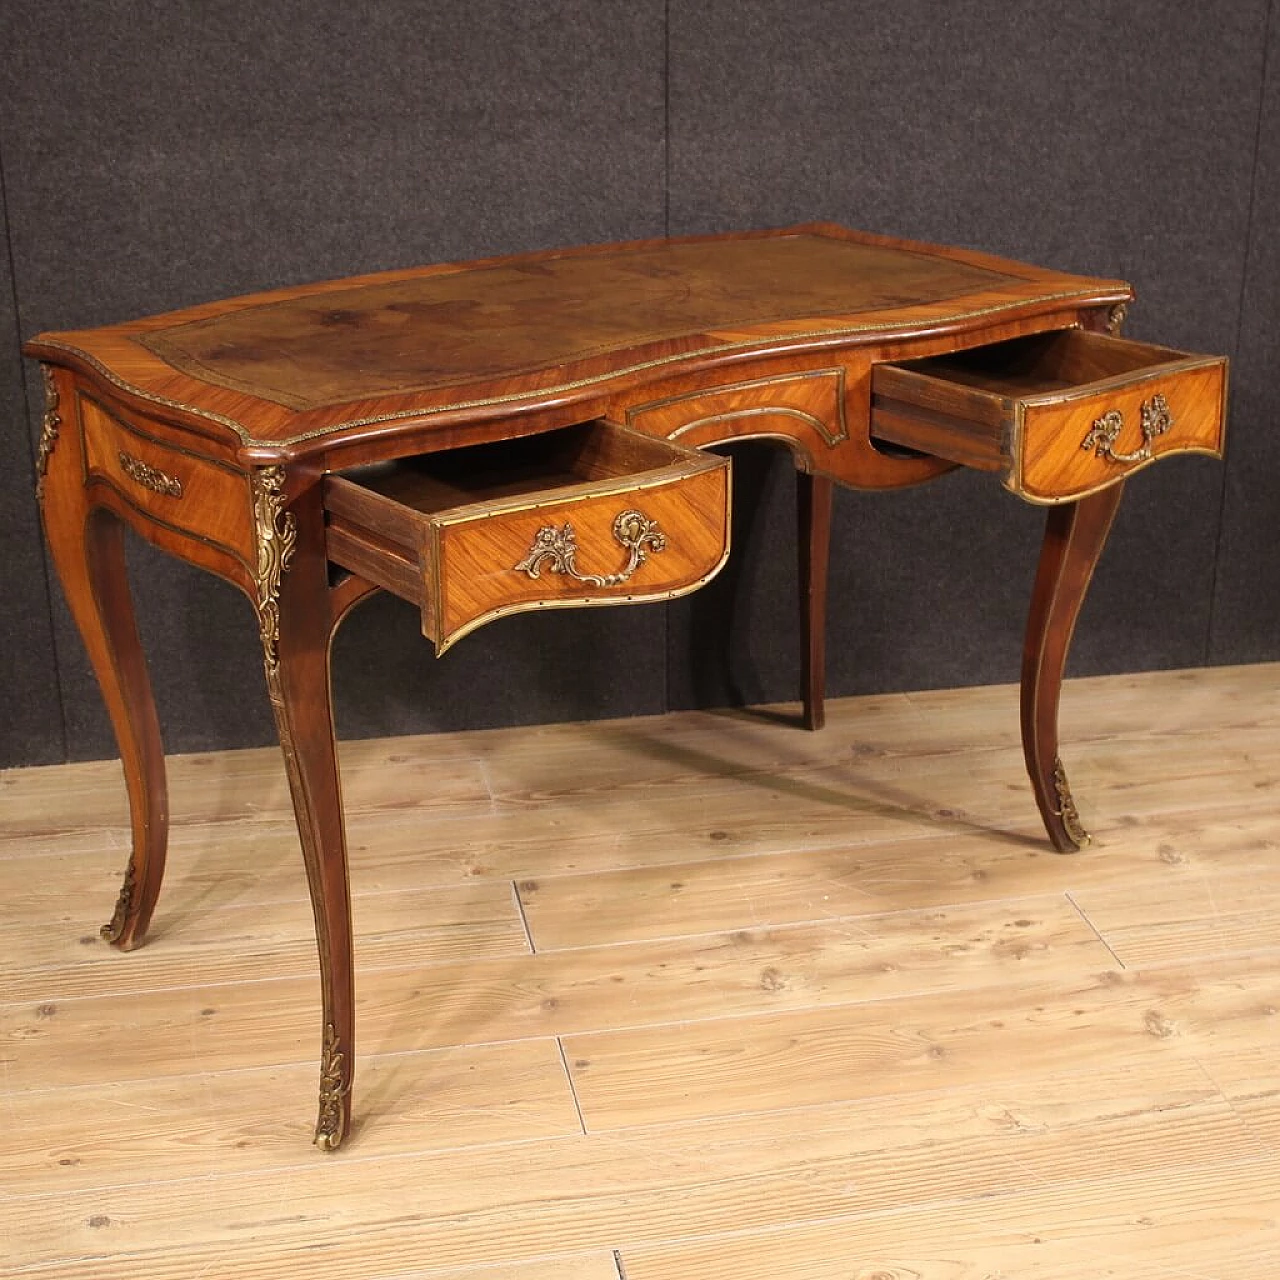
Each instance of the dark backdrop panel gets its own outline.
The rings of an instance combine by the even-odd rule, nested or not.
[[[0,198],[0,419],[4,425],[0,433],[0,549],[3,555],[3,610],[0,614],[0,689],[4,689],[4,714],[0,718],[0,766],[59,762],[65,755],[47,587],[34,489],[33,442],[27,435],[22,381],[23,367],[18,355],[13,286],[6,247],[8,236]]]
[[[0,263],[0,404],[20,421],[19,333],[105,322],[249,289],[418,262],[575,242],[830,218],[871,229],[961,243],[1138,284],[1130,334],[1234,355],[1230,466],[1178,459],[1134,480],[1076,640],[1075,672],[1196,664],[1215,662],[1277,657],[1280,578],[1274,571],[1276,302],[1280,265],[1273,234],[1280,186],[1280,55],[1273,23],[1267,110],[1258,128],[1267,0],[1050,7],[814,0],[644,0],[353,6],[336,1],[168,6],[87,0],[58,6],[0,8],[0,131],[16,279]],[[737,554],[718,583],[665,612],[659,607],[504,619],[435,662],[408,607],[382,598],[358,609],[334,648],[340,731],[352,735],[661,710],[666,662],[673,706],[789,698],[796,689],[793,479],[786,459],[750,445],[738,450]],[[839,693],[1013,678],[1041,514],[968,474],[900,495],[837,495],[830,686]],[[136,545],[130,559],[171,751],[269,740],[252,610],[227,586]],[[30,492],[30,441],[17,429],[5,435],[1,535],[9,568],[3,638],[11,705],[0,738],[0,763],[62,758],[57,672],[73,757],[114,753],[101,704],[55,587],[51,624]],[[27,423],[39,429],[39,376],[26,366]],[[1250,237],[1250,182],[1259,139],[1261,158]],[[1222,528],[1215,610],[1210,618],[1215,541]]]
[[[672,234],[826,218],[873,230],[970,245],[1071,270],[1131,279],[1140,293],[1127,332],[1196,350],[1231,352],[1234,343],[1249,203],[1266,3],[995,6],[973,0],[949,4],[710,0],[671,7],[669,221]],[[1042,518],[979,476],[952,476],[913,494],[838,494],[829,665],[833,693],[1016,679],[1023,619]],[[1211,460],[1182,458],[1153,469],[1133,480],[1077,635],[1072,670],[1077,673],[1195,665],[1205,660],[1222,472]],[[785,461],[775,474],[751,473],[761,498],[740,503],[738,538],[775,558],[745,571],[739,588],[678,605],[673,623],[671,686],[675,700],[789,698],[796,692],[792,496]],[[701,650],[729,656],[730,674],[718,679]]]
[[[1280,15],[1271,15],[1264,104],[1258,131],[1259,150],[1237,359],[1233,365],[1226,496],[1219,558],[1210,661],[1223,663],[1274,660],[1280,652],[1280,383],[1280,246],[1277,236],[1277,212],[1280,208]]]
[[[663,0],[563,0],[526,6],[492,0],[446,6],[397,1],[359,6],[337,0],[171,5],[85,1],[8,12],[6,71],[0,104],[21,332],[96,324],[273,285],[459,257],[658,234],[663,230],[665,26]],[[409,609],[381,601],[355,613],[334,651],[340,732],[353,735],[662,709],[665,699],[665,628],[660,610],[601,611],[503,622],[435,664]],[[169,751],[229,746],[269,739],[252,613],[235,591],[141,546],[131,560]],[[72,757],[113,755],[109,729],[78,640],[60,604],[54,617]],[[62,749],[48,734],[34,733],[27,759]]]

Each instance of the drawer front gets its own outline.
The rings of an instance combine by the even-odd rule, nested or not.
[[[645,482],[615,482],[600,492],[558,501],[552,491],[523,507],[433,521],[423,559],[429,570],[424,621],[440,652],[486,620],[529,609],[635,603],[671,598],[695,589],[718,571],[728,555],[730,503],[728,460],[707,456],[708,465],[688,474]]]
[[[1195,451],[1220,456],[1222,451],[1227,370],[1225,358],[1195,355],[1075,329],[1036,335],[941,356],[877,366],[872,374],[872,437],[998,474],[1011,491],[1034,503],[1071,501],[1119,480],[1166,454]]]
[[[86,481],[108,485],[131,508],[151,522],[191,535],[229,551],[250,565],[256,554],[251,524],[252,502],[245,473],[161,442],[145,431],[128,424],[89,397],[81,395],[78,401]]]
[[[1199,452],[1222,456],[1226,360],[1214,360],[1207,363],[1163,369],[1124,387],[1095,392],[1074,399],[1024,404],[1014,443],[1014,467],[1007,487],[1035,501],[1053,501],[1084,495],[1137,470],[1163,455],[1176,452]]]
[[[713,387],[630,406],[625,410],[627,425],[648,434],[677,439],[687,446],[703,446],[740,438],[779,438],[801,445],[812,461],[819,459],[850,437],[845,409],[846,375],[842,366],[786,374]]]
[[[482,623],[509,613],[539,609],[623,604],[666,599],[691,591],[715,574],[728,556],[730,522],[730,460],[649,436],[608,421],[598,420],[544,433],[375,464],[326,477],[323,491],[328,556],[333,562],[418,605],[425,633],[439,653]]]

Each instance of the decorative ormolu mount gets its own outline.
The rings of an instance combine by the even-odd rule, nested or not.
[[[343,1113],[343,1087],[342,1080],[344,1059],[335,1027],[331,1023],[326,1025],[323,1040],[319,1094],[319,1112],[314,1141],[324,1150],[336,1150],[342,1141]]]
[[[655,521],[636,510],[625,510],[615,518],[612,529],[613,536],[629,554],[627,563],[621,571],[608,575],[582,574],[576,566],[577,545],[572,524],[567,522],[562,527],[544,526],[538,530],[529,553],[513,570],[526,572],[529,578],[538,579],[544,566],[552,573],[563,574],[576,580],[596,587],[611,587],[625,583],[648,558],[649,550],[660,552],[666,548],[666,538]]]
[[[157,494],[180,499],[183,495],[183,486],[181,480],[144,462],[123,450],[118,450],[118,462],[126,475],[137,484]]]
[[[1109,311],[1106,324],[1106,331],[1109,335],[1118,336],[1121,332],[1128,313],[1128,304],[1121,302],[1112,306]]]
[[[258,469],[253,475],[254,507],[257,542],[257,563],[255,575],[260,633],[268,679],[275,677],[278,667],[279,617],[279,590],[282,577],[290,562],[297,536],[295,517],[284,510],[285,500],[283,492],[285,473],[281,465]]]
[[[44,482],[50,456],[58,439],[61,420],[58,410],[59,404],[59,394],[53,370],[47,364],[42,366],[46,403],[36,461],[37,482],[36,487],[37,499],[42,498]]]
[[[1067,779],[1061,760],[1055,757],[1053,779],[1054,787],[1059,806],[1056,812],[1062,820],[1064,830],[1077,846],[1082,847],[1091,843],[1091,837],[1082,824]]]
[[[1140,410],[1142,445],[1131,453],[1117,452],[1114,446],[1125,426],[1123,411],[1113,409],[1094,421],[1091,429],[1079,446],[1085,450],[1093,449],[1097,456],[1116,463],[1129,463],[1150,460],[1153,456],[1152,443],[1155,438],[1168,432],[1174,423],[1166,397],[1160,392],[1142,403]]]
[[[102,926],[99,932],[104,940],[111,943],[117,942],[122,935],[129,916],[132,910],[136,885],[136,876],[134,863],[131,859],[125,871],[113,915],[109,923]]]

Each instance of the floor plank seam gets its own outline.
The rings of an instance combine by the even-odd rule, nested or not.
[[[586,1136],[588,1132],[579,1097],[573,1078],[562,1036],[556,1035],[556,1042],[567,1085],[569,1089],[574,1105],[582,1135]]]
[[[1017,757],[1016,687],[845,700],[824,743],[741,713],[553,729],[494,730],[440,780],[471,806],[419,809],[432,738],[405,768],[379,763],[403,742],[356,751],[352,824],[362,1036],[356,1090],[365,1100],[347,1151],[335,1158],[313,1151],[315,972],[295,837],[279,784],[263,813],[176,828],[171,903],[140,960],[76,942],[116,893],[126,827],[111,823],[116,778],[55,771],[24,791],[0,778],[0,803],[25,826],[43,810],[76,808],[77,829],[21,850],[21,833],[0,837],[0,891],[27,932],[0,926],[0,954],[23,960],[22,986],[0,990],[0,1102],[9,1121],[0,1229],[15,1277],[191,1280],[212,1273],[488,1280],[682,1280],[738,1274],[756,1280],[818,1280],[835,1272],[958,1274],[1270,1276],[1280,1253],[1280,1096],[1274,1047],[1280,1001],[1280,832],[1274,816],[1280,737],[1258,723],[1280,700],[1280,663],[1266,668],[1100,678],[1064,697],[1090,738],[1070,735],[1098,843],[1080,858],[1060,860],[1042,839]],[[241,757],[186,768],[178,794],[219,807],[267,784],[266,754],[251,778]],[[753,780],[783,770],[773,792]]]
[[[666,943],[720,938],[727,939],[745,933],[782,933],[823,927],[886,921],[917,915],[935,915],[952,911],[988,908],[1008,904],[1011,910],[1022,904],[1058,898],[1057,892],[1047,887],[1040,892],[996,897],[943,902],[862,913],[827,915],[777,921],[757,921],[731,928],[697,930],[692,932],[649,935],[606,942],[596,942],[540,948],[538,954],[545,956],[574,954],[593,951],[612,953],[623,949],[662,945]]]
[[[553,1033],[485,1041],[471,1040],[454,1044],[416,1048],[375,1051],[357,1051],[357,1064],[420,1056],[456,1054],[461,1050],[501,1048],[511,1045],[526,1045],[542,1041],[550,1042],[558,1038]],[[27,1094],[50,1094],[68,1090],[72,1091],[124,1085],[152,1083],[158,1079],[168,1082],[178,1082],[205,1077],[211,1073],[206,1069],[192,1071],[109,1078],[100,1081],[53,1085],[24,1085],[9,1091]],[[315,1064],[312,1057],[245,1066],[220,1068],[219,1076],[297,1070],[313,1071]],[[176,1056],[186,1057],[192,1056],[184,1053]],[[0,1099],[5,1091],[0,1090]]]
[[[520,894],[518,881],[512,879],[510,884],[512,899],[522,927],[529,954],[533,955],[538,953],[530,927],[525,905]]]
[[[920,1199],[894,1205],[768,1224],[654,1239],[640,1238],[622,1242],[619,1251],[647,1250],[675,1245],[710,1244],[762,1236],[779,1236],[837,1225],[887,1221],[897,1218],[911,1218],[924,1213],[982,1204],[984,1208],[1017,1201],[1028,1194],[1028,1188],[1022,1186],[1002,1191],[979,1190],[969,1194]],[[1208,1174],[1200,1185],[1213,1187],[1212,1175],[1226,1170],[1273,1166],[1277,1163],[1273,1154],[1261,1154],[1224,1161],[1201,1161],[1167,1167],[1167,1171],[1185,1177]],[[1057,1192],[1096,1184],[1100,1180],[1095,1176],[1046,1181],[1038,1177],[1030,1189],[1034,1192]],[[1119,1174],[1104,1180],[1112,1185],[1148,1181],[1154,1176],[1151,1169]],[[1026,1226],[1011,1225],[1008,1232],[1010,1244],[1028,1243]],[[1195,1280],[1213,1280],[1198,1275]]]
[[[1103,947],[1107,950],[1121,970],[1128,970],[1128,967],[1077,901],[1071,890],[1064,891],[1064,896],[1086,925],[1091,930]]]
[[[466,964],[499,966],[528,955],[551,956],[600,952],[602,956],[670,943],[732,938],[743,933],[781,934],[852,924],[868,924],[953,911],[1008,906],[1011,912],[1028,903],[1058,898],[1054,891],[949,902],[863,913],[819,916],[796,920],[754,922],[746,926],[657,935],[537,949],[516,884],[512,882],[514,901],[522,923],[528,952],[492,955],[469,962],[453,957],[432,958],[410,963],[379,964],[375,961],[361,963],[362,974],[412,974]],[[68,1004],[151,995],[159,997],[180,993],[258,987],[268,984],[310,981],[315,963],[309,955],[297,973],[282,973],[259,977],[240,977],[210,982],[126,986],[105,991],[46,997]],[[131,957],[104,950],[102,957],[47,967],[51,975],[69,976],[107,964],[129,965]],[[24,1009],[39,1000],[0,1001],[0,1011]],[[157,955],[164,941],[158,936],[149,941],[148,955]],[[1084,919],[1091,931],[1114,957],[1115,953],[1085,916]],[[41,965],[18,971],[20,976],[33,977],[41,972]],[[292,945],[309,949],[314,945],[303,939]],[[1068,892],[1067,899],[1077,912],[1084,916]],[[1245,952],[1266,952],[1271,948],[1252,948]],[[197,960],[199,955],[189,951],[186,958]],[[871,1002],[859,1000],[844,1003],[859,1004]],[[209,952],[217,951],[216,944],[210,944]],[[991,984],[975,983],[973,989]],[[887,995],[873,1000],[897,998]]]

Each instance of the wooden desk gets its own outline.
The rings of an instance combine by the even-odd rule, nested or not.
[[[318,1143],[334,1150],[349,1131],[354,1040],[353,965],[347,860],[330,698],[329,644],[353,605],[381,587],[415,603],[438,653],[487,620],[520,610],[636,603],[689,593],[714,575],[729,554],[729,461],[700,449],[737,438],[774,438],[792,450],[799,473],[805,720],[822,724],[824,618],[832,483],[877,490],[920,483],[960,465],[992,472],[1016,495],[1048,506],[1047,528],[1030,609],[1022,677],[1022,729],[1027,768],[1050,839],[1062,851],[1086,841],[1058,754],[1056,708],[1071,631],[1129,474],[1168,452],[1221,452],[1226,363],[1117,338],[1130,286],[816,224],[784,231],[604,246],[418,269],[276,291],[96,330],[40,335],[25,350],[44,364],[48,400],[38,457],[39,491],[48,542],[112,718],[127,778],[134,847],[106,938],[125,951],[141,944],[161,888],[168,808],[161,737],[126,582],[120,526],[242,588],[258,612],[267,686],[286,763],[315,914],[323,997]]]

